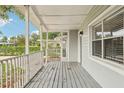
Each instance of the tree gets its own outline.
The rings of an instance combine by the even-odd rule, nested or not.
[[[9,19],[8,12],[10,12],[14,13],[20,17],[20,19],[24,19],[24,15],[21,14],[18,9],[11,5],[0,5],[0,18],[5,19],[3,20],[8,20]]]
[[[5,36],[3,36],[1,40],[1,42],[7,42],[8,40],[9,39]]]
[[[53,39],[60,35],[60,33],[58,32],[49,32],[48,35],[49,39]]]
[[[39,35],[35,33],[32,33],[31,38],[31,43],[34,45],[36,45],[38,38],[39,40]]]
[[[0,35],[2,35],[3,34],[1,30],[0,31]]]
[[[53,39],[59,36],[60,36],[60,32],[49,32],[48,34],[48,38],[51,39]],[[46,32],[43,32],[43,39],[46,39]]]
[[[16,39],[17,39],[16,43],[18,44],[16,45],[24,46],[25,44],[25,36],[23,35],[18,35]]]
[[[14,43],[16,42],[16,37],[12,36],[12,38],[11,36],[9,42]]]

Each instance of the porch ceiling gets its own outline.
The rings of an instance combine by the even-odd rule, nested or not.
[[[31,6],[34,11],[40,20],[43,25],[44,23],[45,28],[49,31],[68,31],[73,29],[77,29],[78,31],[79,27],[80,29],[81,23],[86,17],[88,13],[93,6],[89,5],[34,5],[32,6]]]

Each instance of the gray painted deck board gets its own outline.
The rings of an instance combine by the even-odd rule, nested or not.
[[[63,61],[63,81],[62,79],[63,84],[63,88],[67,88],[67,78],[66,69],[66,65]]]
[[[73,87],[71,85],[71,81],[69,73],[67,64],[69,63],[65,63],[66,72],[67,82],[67,87],[69,88]]]
[[[55,68],[53,69],[55,69],[51,77],[51,80],[49,81],[48,88],[54,87],[53,86],[55,80],[55,76],[58,68],[59,62],[57,62]]]
[[[49,75],[52,70],[53,66],[53,63],[48,69],[46,73],[44,73],[44,76],[41,80],[41,81],[38,86],[40,88],[42,88],[47,79]]]
[[[63,76],[62,71],[63,65],[61,61],[60,63],[60,67],[59,76],[58,88],[62,88],[63,85],[62,82],[63,84],[62,79]]]
[[[90,75],[81,65],[80,67],[80,64],[76,62],[51,62],[49,63],[40,71],[39,72],[28,84],[26,87],[27,88],[99,88],[101,87]]]
[[[34,86],[34,88],[40,87],[39,86],[39,85],[42,81],[49,68],[52,66],[50,64],[46,66],[44,71],[43,72],[36,81],[37,81]]]
[[[53,88],[57,88],[58,87],[59,77],[60,66],[60,62],[58,65],[58,66],[55,76],[54,83],[53,84]]]
[[[75,68],[75,65],[72,64],[73,69],[72,69],[75,75],[74,74],[77,85],[78,88],[85,87],[86,87],[84,83],[79,74],[81,74],[77,72]],[[83,82],[83,83],[82,84],[82,82]]]
[[[76,83],[73,76],[72,70],[73,68],[69,65],[72,63],[68,64],[69,73],[71,81],[71,84],[73,88],[76,88]]]

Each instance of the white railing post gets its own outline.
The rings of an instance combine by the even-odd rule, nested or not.
[[[63,32],[61,32],[61,63],[62,61],[63,56],[62,58],[63,55]]]
[[[8,88],[8,61],[7,59],[5,66],[6,64],[5,68],[6,66],[6,88]]]
[[[44,51],[43,50],[43,41],[42,37],[43,27],[44,26],[40,25],[40,32],[39,30],[40,36],[40,51]],[[42,62],[43,61],[42,58],[43,60],[42,52],[41,53],[41,54],[40,58],[41,56],[40,62],[41,60],[41,67],[43,65]]]
[[[29,60],[30,62],[30,57],[31,56],[27,55],[27,61],[26,59],[27,63],[25,64],[27,64],[26,69],[27,67],[27,83],[30,79],[30,67]]]
[[[46,33],[46,64],[48,60],[48,30]]]
[[[42,41],[43,43],[42,39],[42,36],[43,28],[41,24],[40,26],[40,32],[39,30],[40,36],[40,51],[42,51],[42,44],[43,46]]]
[[[9,86],[11,89],[12,85],[12,59],[10,59],[9,61],[10,63],[9,64],[10,68],[9,66],[10,70],[9,68],[10,72],[10,76],[9,74],[10,78],[10,86]]]
[[[1,61],[0,64],[1,68],[0,66],[1,72],[0,71],[1,75],[0,73],[1,76],[1,89],[3,86],[3,63]]]

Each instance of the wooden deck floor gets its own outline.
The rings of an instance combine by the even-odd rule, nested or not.
[[[49,63],[40,71],[39,72],[29,83],[29,84],[26,85],[26,88],[99,88],[101,87],[88,73],[83,67],[81,67],[79,63],[73,62],[52,62],[50,63]]]

